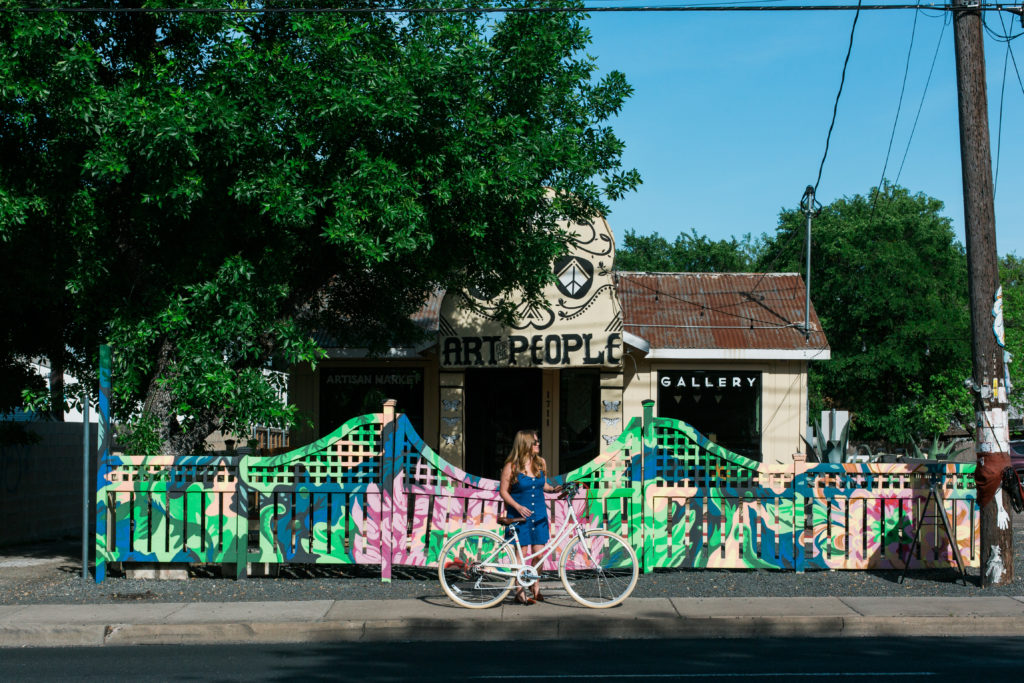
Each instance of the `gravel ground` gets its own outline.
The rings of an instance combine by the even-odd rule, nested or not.
[[[110,575],[101,585],[81,577],[81,540],[67,540],[42,544],[0,548],[0,605],[25,604],[88,604],[138,601],[167,602],[330,600],[365,600],[443,597],[434,570],[395,566],[391,583],[380,582],[379,567],[285,567],[276,578],[221,579],[217,567],[192,567],[188,581],[162,580],[134,580]],[[809,571],[804,573],[758,570],[660,570],[641,575],[633,597],[684,597],[947,596],[958,597],[1008,595],[1024,595],[1024,514],[1014,517],[1015,581],[999,588],[980,589],[978,569],[968,569],[968,585],[963,585],[955,569],[910,571],[904,583],[899,583],[900,571]],[[558,591],[559,581],[553,576],[550,584],[545,579],[545,590]]]

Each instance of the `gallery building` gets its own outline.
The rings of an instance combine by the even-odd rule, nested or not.
[[[643,273],[614,271],[614,241],[608,223],[600,217],[592,224],[571,226],[578,238],[570,253],[551,264],[557,281],[546,290],[547,307],[522,307],[515,327],[503,326],[488,315],[488,301],[477,299],[468,307],[470,292],[439,292],[415,316],[429,334],[428,341],[416,348],[393,348],[386,355],[372,357],[363,349],[332,348],[313,371],[307,366],[293,367],[289,385],[290,400],[313,419],[313,426],[293,433],[291,443],[298,447],[334,430],[350,417],[379,410],[384,398],[394,398],[427,443],[449,462],[475,475],[496,478],[516,432],[527,427],[539,430],[543,453],[553,474],[568,472],[596,457],[631,418],[642,415],[642,400],[655,400],[655,415],[683,419],[718,444],[757,461],[785,463],[804,448],[801,440],[807,421],[807,379],[809,362],[828,360],[831,352],[812,306],[806,306],[804,279],[793,273]]]

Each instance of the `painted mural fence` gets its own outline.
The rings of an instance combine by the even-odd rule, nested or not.
[[[392,565],[433,566],[447,538],[472,527],[500,531],[496,518],[503,513],[497,481],[468,474],[444,460],[428,446],[391,403],[381,413],[356,417],[315,443],[277,456],[108,456],[101,461],[97,498],[96,581],[103,581],[106,563],[214,563],[234,565],[236,576],[246,576],[248,563],[380,564],[383,579],[390,579]],[[822,464],[763,465],[719,447],[681,421],[652,417],[652,405],[645,405],[644,419],[634,418],[600,457],[554,481],[580,481],[582,493],[570,502],[547,497],[553,529],[565,519],[570,503],[588,528],[607,528],[630,541],[647,572],[659,567],[807,569],[902,568],[933,477],[940,484],[954,528],[954,540],[968,566],[978,566],[979,517],[974,502],[973,465],[943,464],[838,465]],[[920,552],[911,560],[911,567],[953,567],[952,546],[934,519],[922,532]]]
[[[103,581],[108,562],[139,563],[206,563],[235,564],[240,575],[245,571],[244,544],[247,514],[239,487],[237,458],[218,456],[109,456],[101,459],[96,504],[96,581]]]
[[[918,523],[923,525],[919,549],[910,560],[910,568],[956,567],[952,544],[956,544],[967,566],[979,566],[980,519],[976,508],[972,464],[941,463],[855,464],[807,463],[799,459],[788,465],[763,465],[717,446],[683,422],[650,416],[648,412],[640,477],[643,489],[643,564],[646,571],[659,567],[767,568],[776,569],[902,569]],[[933,508],[925,517],[923,507],[933,479],[941,492],[954,539],[948,539]]]
[[[352,418],[333,433],[305,447],[275,456],[107,456],[101,463],[97,498],[96,581],[103,581],[107,563],[234,563],[236,576],[245,577],[249,563],[284,564],[380,564],[383,578],[390,578],[392,565],[431,566],[448,538],[464,529],[479,528],[501,531],[496,518],[503,513],[498,481],[471,475],[441,459],[414,430],[406,417],[387,404],[383,413]],[[588,482],[590,492],[568,502],[547,497],[552,524],[562,524],[571,503],[587,527],[617,528],[622,535],[638,543],[639,500],[629,486],[630,444],[639,449],[639,441],[625,434],[615,443],[628,446],[614,449],[568,476]]]

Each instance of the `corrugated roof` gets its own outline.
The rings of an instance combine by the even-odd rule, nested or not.
[[[801,275],[793,273],[660,273],[616,272],[617,292],[622,309],[624,329],[650,343],[652,349],[722,349],[729,350],[780,349],[789,350],[828,349],[828,344],[812,304],[810,314],[811,336],[806,340],[803,328],[805,313],[805,286]]]
[[[419,310],[411,316],[411,320],[425,331],[432,333],[437,333],[439,329],[439,322],[441,306],[445,295],[445,290],[441,289],[437,289],[429,296],[427,300]]]

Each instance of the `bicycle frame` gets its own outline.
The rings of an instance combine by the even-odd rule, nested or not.
[[[567,542],[574,534],[582,540],[585,529],[576,514],[572,503],[572,499],[568,499],[568,514],[561,527],[540,550],[529,555],[524,555],[518,536],[514,531],[517,524],[508,525],[508,529],[513,531],[511,538],[506,538],[500,546],[492,553],[492,557],[508,547],[515,547],[515,555],[519,560],[518,564],[495,566],[485,561],[480,571],[484,573],[497,574],[506,574],[511,570],[518,576],[521,571],[528,569],[534,569],[539,566],[558,548]]]

